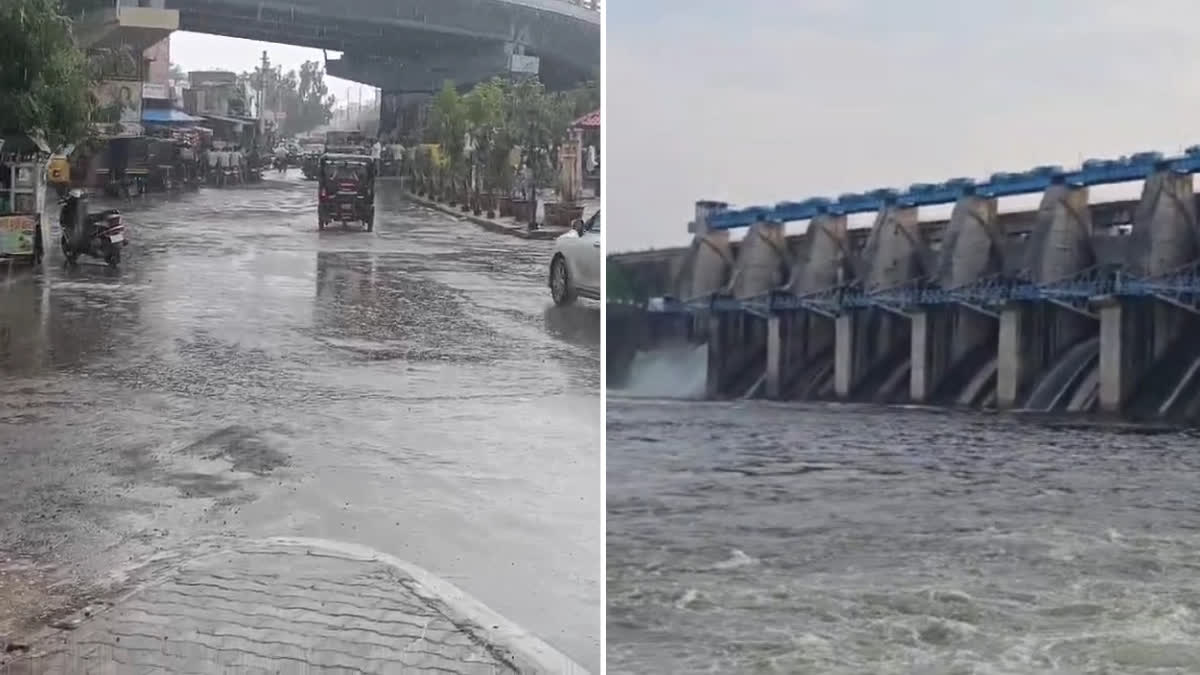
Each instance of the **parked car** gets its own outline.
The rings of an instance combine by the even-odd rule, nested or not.
[[[557,305],[571,304],[578,297],[599,300],[601,295],[600,287],[601,273],[601,213],[598,211],[586,221],[576,221],[572,229],[557,238],[551,259],[548,280],[552,298]]]

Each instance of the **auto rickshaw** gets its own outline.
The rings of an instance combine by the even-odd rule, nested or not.
[[[373,231],[374,216],[375,178],[375,167],[372,157],[365,155],[328,153],[321,156],[319,168],[318,209],[318,224],[320,230],[324,230],[326,225],[333,222],[340,222],[344,225],[351,222],[362,222],[368,232]]]
[[[320,171],[320,161],[321,153],[315,150],[305,151],[301,165],[302,173],[305,180],[318,180]]]

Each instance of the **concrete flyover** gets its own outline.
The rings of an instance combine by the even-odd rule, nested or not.
[[[662,252],[612,257],[632,282],[657,286],[644,312],[657,324],[672,316],[677,330],[655,330],[708,343],[708,395],[713,398],[760,396],[782,399],[825,398],[1026,409],[1049,412],[1099,410],[1133,416],[1200,419],[1200,343],[1193,339],[1200,324],[1200,232],[1192,176],[1200,170],[1200,145],[1177,157],[1147,152],[1116,160],[1088,160],[1079,170],[1043,166],[1027,172],[995,174],[983,182],[967,179],[742,209],[712,202],[697,202],[693,245],[671,257]],[[1139,200],[1090,204],[1089,186],[1137,181],[1143,185]],[[1000,214],[999,197],[1039,193],[1043,196],[1037,211]],[[954,205],[949,221],[921,221],[919,208],[939,204]],[[848,229],[847,214],[875,213],[872,228]],[[784,237],[785,222],[809,221],[803,236]],[[730,230],[749,228],[741,242],[730,241]]]
[[[178,10],[180,30],[289,44],[343,52],[343,58],[327,63],[329,74],[375,86],[387,92],[434,92],[447,78],[465,86],[510,71],[512,53],[538,57],[542,80],[551,88],[571,86],[582,80],[598,78],[600,63],[600,3],[589,0],[358,0],[351,2],[328,0],[165,0],[166,8]]]

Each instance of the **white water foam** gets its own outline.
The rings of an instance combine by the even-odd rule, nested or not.
[[[708,351],[706,344],[697,345],[686,344],[638,352],[631,363],[629,378],[624,388],[611,390],[620,396],[639,398],[701,399],[705,396]]]

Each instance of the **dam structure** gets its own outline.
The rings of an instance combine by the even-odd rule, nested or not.
[[[678,251],[609,256],[609,274],[625,277],[624,288],[653,286],[653,292],[609,298],[611,350],[649,348],[662,339],[707,344],[707,397],[910,403],[1059,412],[1099,411],[1141,418],[1200,419],[1200,236],[1192,177],[1200,168],[1200,145],[1174,157],[1150,151],[1115,160],[1089,160],[1076,170],[1047,165],[1020,173],[998,173],[983,181],[961,178],[940,183],[737,209],[716,201],[696,203],[692,246]],[[1088,200],[1091,186],[1141,182],[1140,199],[1094,204]],[[1037,210],[1001,214],[999,198],[1041,194]],[[921,206],[953,205],[948,220],[922,221]],[[875,214],[871,228],[848,228],[848,215]],[[808,221],[803,235],[785,236],[786,223]],[[730,231],[747,230],[740,242],[731,241]]]

